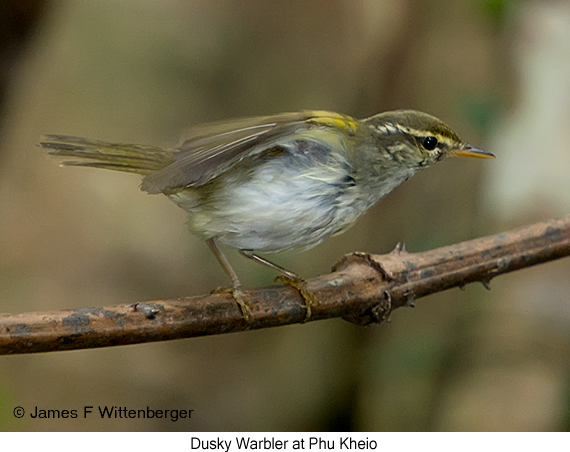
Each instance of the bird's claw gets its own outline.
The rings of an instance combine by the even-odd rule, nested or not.
[[[238,306],[242,314],[242,318],[246,321],[250,321],[251,308],[249,303],[243,292],[240,287],[231,287],[227,288],[217,288],[211,291],[211,294],[224,293],[230,293],[238,305]]]
[[[307,289],[307,284],[305,280],[301,278],[297,277],[295,278],[284,275],[280,275],[275,278],[276,283],[278,281],[283,282],[289,285],[297,290],[306,303],[302,305],[306,310],[306,316],[304,321],[307,322],[311,318],[312,312],[312,306],[316,306],[320,303],[318,299]]]

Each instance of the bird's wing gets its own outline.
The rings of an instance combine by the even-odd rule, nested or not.
[[[140,188],[149,193],[171,193],[187,187],[199,187],[226,171],[244,158],[262,153],[279,145],[279,140],[314,127],[334,128],[351,135],[355,133],[358,124],[352,117],[324,111],[302,111],[294,113],[287,113],[271,116],[250,118],[196,127],[190,131],[190,138],[179,147],[171,163],[163,168],[146,175]]]

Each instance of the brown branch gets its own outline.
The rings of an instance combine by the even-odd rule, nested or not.
[[[307,281],[307,289],[320,300],[320,305],[313,307],[311,321],[339,317],[361,325],[381,321],[394,309],[408,305],[417,298],[476,281],[486,284],[495,276],[570,255],[570,215],[558,220],[550,220],[515,230],[420,253],[407,253],[401,245],[387,255],[372,255],[356,253],[346,257],[328,274]],[[304,322],[305,310],[298,292],[290,286],[273,286],[244,292],[253,307],[249,322],[244,321],[234,299],[228,294],[217,294],[174,300],[162,300],[128,305],[48,312],[37,312],[17,314],[0,314],[0,354],[30,353],[123,345],[225,333]]]

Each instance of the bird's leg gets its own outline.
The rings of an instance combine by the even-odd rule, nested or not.
[[[309,320],[312,312],[311,307],[319,304],[319,300],[312,294],[308,291],[306,281],[293,272],[290,271],[278,265],[273,263],[262,257],[256,254],[251,250],[239,250],[240,254],[246,257],[262,264],[280,273],[280,275],[275,279],[284,282],[289,285],[298,290],[305,302],[303,306],[306,310],[306,316],[305,321]]]
[[[237,275],[224,253],[220,250],[215,241],[214,238],[210,238],[205,241],[231,281],[232,287],[228,289],[217,290],[216,292],[230,292],[237,303],[242,313],[243,318],[247,321],[251,312],[250,306],[241,289],[241,283]]]

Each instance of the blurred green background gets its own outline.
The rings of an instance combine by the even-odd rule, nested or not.
[[[228,281],[204,243],[186,231],[184,212],[162,197],[142,194],[138,176],[77,168],[61,168],[35,146],[42,133],[72,134],[105,140],[174,146],[191,125],[216,120],[305,109],[327,109],[361,117],[396,108],[416,108],[443,118],[467,141],[497,154],[496,161],[449,160],[415,177],[383,200],[351,230],[306,253],[288,252],[272,259],[308,278],[328,271],[343,254],[356,250],[385,253],[404,240],[409,251],[425,250],[570,212],[570,4],[566,1],[464,0],[279,0],[121,0],[5,0],[0,7],[0,306],[2,312],[40,311],[119,304],[201,294]],[[361,329],[339,319],[254,332],[116,348],[0,358],[0,430],[567,430],[570,424],[569,389],[570,262],[561,261],[498,278],[489,293],[478,284],[419,300],[416,308],[395,311],[391,323]],[[84,404],[195,410],[191,420],[41,420],[12,418],[14,406],[82,410]],[[270,285],[274,274],[228,250],[228,254],[246,286]]]

